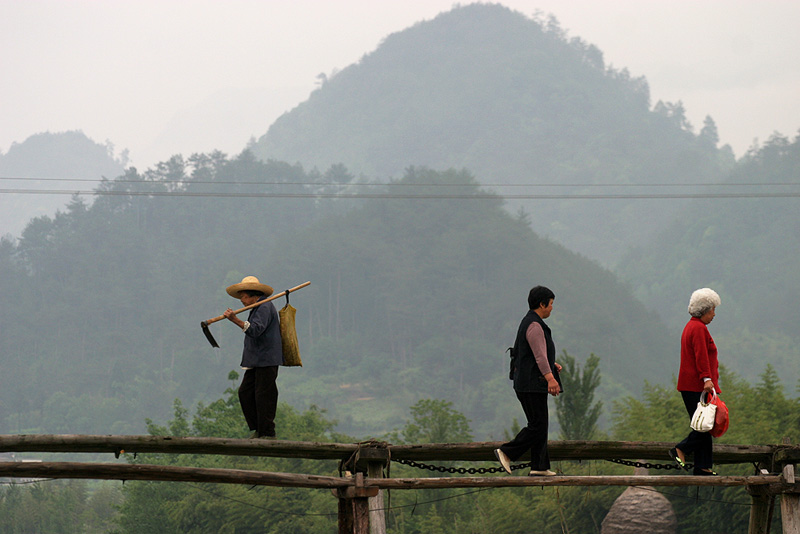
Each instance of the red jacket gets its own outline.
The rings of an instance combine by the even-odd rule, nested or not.
[[[715,344],[705,324],[698,318],[692,317],[684,328],[681,340],[681,359],[677,385],[677,390],[682,391],[702,392],[704,383],[703,378],[711,378],[717,394],[721,392],[718,382],[719,375],[718,368],[718,352]]]

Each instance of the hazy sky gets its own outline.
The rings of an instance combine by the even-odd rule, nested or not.
[[[261,136],[279,115],[304,101],[316,85],[316,75],[347,67],[375,49],[384,37],[453,7],[448,0],[120,0],[88,1],[48,0],[0,0],[0,152],[36,133],[81,130],[96,142],[112,141],[118,150],[129,149],[132,163],[142,170],[177,153],[188,155],[217,148],[235,156],[251,138]],[[601,49],[607,63],[647,78],[653,101],[682,101],[697,131],[708,114],[716,121],[722,142],[730,144],[738,157],[757,139],[763,142],[776,131],[793,138],[800,127],[800,1],[796,0],[505,0],[499,3],[531,16],[537,10],[555,15],[564,29]]]

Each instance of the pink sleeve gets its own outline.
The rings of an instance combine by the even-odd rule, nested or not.
[[[545,338],[543,330],[537,322],[533,322],[528,328],[526,332],[526,338],[531,348],[538,367],[543,376],[552,372],[547,357],[547,350]]]

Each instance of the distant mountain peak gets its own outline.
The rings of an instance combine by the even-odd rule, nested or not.
[[[374,51],[327,79],[305,101],[278,119],[252,147],[255,157],[291,162],[322,171],[335,164],[344,164],[352,174],[380,181],[399,176],[411,165],[437,169],[469,169],[481,183],[525,185],[577,184],[581,186],[556,191],[515,189],[508,192],[510,209],[539,213],[542,222],[537,231],[611,267],[629,247],[643,243],[675,215],[667,210],[657,210],[638,199],[617,201],[613,211],[593,200],[571,201],[564,193],[591,195],[593,185],[620,185],[720,180],[722,160],[713,144],[697,137],[683,115],[682,105],[662,104],[651,110],[649,88],[645,79],[631,77],[627,70],[606,68],[601,50],[576,37],[568,37],[555,20],[539,14],[531,17],[496,4],[473,4],[457,8],[387,36]],[[539,202],[536,195],[547,191],[557,201]]]

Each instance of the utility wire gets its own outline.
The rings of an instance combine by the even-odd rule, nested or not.
[[[1,181],[23,181],[84,182],[106,183],[177,184],[244,185],[283,186],[368,187],[432,187],[436,188],[465,187],[568,187],[580,188],[601,187],[705,187],[783,187],[800,186],[800,182],[690,182],[668,183],[476,183],[424,183],[402,182],[359,182],[345,183],[323,182],[273,182],[238,180],[195,180],[191,179],[177,180],[149,180],[117,178],[113,180],[86,178],[64,178],[6,177],[0,176]]]
[[[693,501],[698,500],[696,497],[663,491],[656,490],[655,488],[649,487],[637,486],[637,488],[642,490],[649,491],[662,494]],[[751,503],[747,503],[739,502],[708,498],[701,498],[702,501],[716,503],[732,505],[751,506]]]
[[[337,513],[313,512],[294,512],[266,507],[222,494],[192,483],[187,483],[188,486],[210,494],[216,497],[234,502],[272,513],[287,515],[306,516],[334,516],[338,515]],[[393,512],[405,508],[415,508],[419,506],[458,498],[485,491],[503,489],[501,488],[480,488],[452,495],[429,500],[402,505],[379,508],[370,508],[368,512],[378,511]],[[711,503],[744,506],[751,506],[751,503],[746,503],[709,498],[701,498],[656,490],[655,488],[637,486],[637,488],[642,490],[694,501],[700,500]],[[558,491],[558,486],[554,488]]]
[[[282,193],[248,192],[237,193],[227,192],[154,191],[120,191],[70,190],[0,189],[0,194],[13,194],[93,196],[170,197],[234,198],[298,198],[317,199],[321,198],[344,199],[440,199],[489,200],[505,199],[510,200],[601,200],[628,199],[711,199],[796,198],[800,198],[800,192],[779,192],[703,193],[596,194],[578,193],[550,194],[500,194],[488,192],[478,192],[470,194],[443,193],[438,194],[382,193]]]
[[[288,515],[307,516],[337,516],[339,512],[331,513],[292,512],[284,510],[269,508],[219,493],[192,483],[187,483],[188,486],[210,494],[216,497],[273,513]],[[454,495],[443,497],[421,502],[415,502],[410,504],[380,508],[370,508],[368,512],[379,511],[386,511],[390,512],[404,508],[415,507],[421,505],[430,504],[460,497],[488,490],[494,488],[479,488]]]

